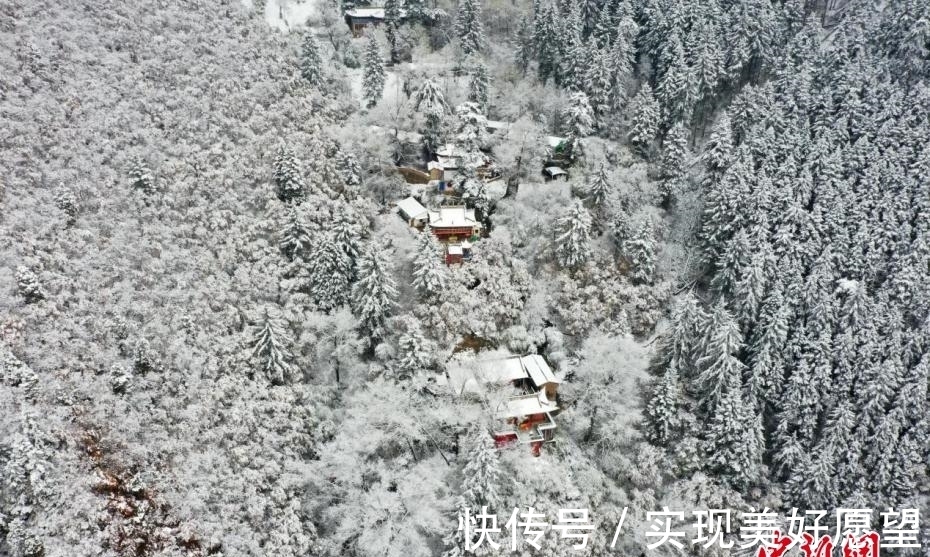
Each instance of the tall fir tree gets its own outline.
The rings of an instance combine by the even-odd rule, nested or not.
[[[655,237],[651,220],[647,218],[633,237],[626,242],[625,250],[632,267],[631,277],[635,284],[652,284],[655,276],[656,252]]]
[[[589,259],[591,255],[590,236],[592,222],[590,215],[581,202],[576,199],[566,210],[564,214],[556,220],[554,241],[556,260],[561,268],[577,269],[584,265]]]
[[[130,162],[129,176],[131,180],[131,187],[149,196],[155,194],[154,178],[150,169],[145,161],[142,157],[137,156],[132,158]]]
[[[315,86],[321,85],[323,80],[323,61],[321,56],[319,44],[311,31],[306,31],[301,50],[300,69],[302,77]]]
[[[352,285],[351,298],[353,312],[359,320],[363,331],[373,340],[379,340],[385,336],[385,323],[396,305],[398,293],[395,282],[388,264],[383,253],[378,252],[374,246],[370,246],[361,253],[357,261],[356,269],[357,281]]]
[[[483,27],[481,0],[459,0],[455,23],[455,32],[460,44],[463,55],[468,56],[479,52],[485,42]]]
[[[320,231],[313,236],[313,243],[307,263],[304,276],[305,282],[305,288],[316,306],[323,311],[330,311],[344,305],[349,300],[349,287],[353,269],[351,260],[344,250],[336,240],[333,234]]]
[[[631,120],[629,139],[634,148],[642,155],[647,155],[659,131],[660,119],[660,111],[659,106],[653,95],[651,87],[647,83],[643,83],[639,91],[630,104]]]
[[[306,194],[306,188],[293,150],[281,144],[277,151],[274,162],[274,178],[277,190],[277,195],[280,200],[284,202],[300,202]]]
[[[412,285],[422,294],[427,297],[436,297],[445,289],[448,279],[448,271],[446,266],[442,261],[442,248],[434,234],[427,230],[422,232],[418,235],[417,248],[413,262],[413,276]]]
[[[649,397],[643,410],[643,422],[647,439],[659,446],[667,446],[676,437],[677,431],[681,424],[681,396],[677,366],[673,364],[667,366],[662,376],[653,382]]]
[[[272,384],[279,385],[284,384],[290,377],[292,373],[290,346],[292,341],[278,316],[270,308],[265,308],[253,330],[251,345],[251,355],[261,366],[263,372]]]
[[[663,180],[661,190],[666,201],[673,199],[685,188],[684,179],[689,155],[688,150],[688,133],[684,125],[680,122],[676,122],[665,136],[665,141],[662,142],[662,176]]]
[[[473,67],[468,93],[468,100],[479,106],[484,113],[487,113],[489,98],[489,79],[487,67],[484,63],[478,62]]]
[[[375,107],[382,97],[385,84],[386,76],[383,59],[380,47],[374,34],[372,32],[369,36],[366,46],[363,68],[363,95],[368,108]]]

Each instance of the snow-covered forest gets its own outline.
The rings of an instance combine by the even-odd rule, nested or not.
[[[721,509],[916,508],[930,522],[930,6],[926,0],[390,0],[374,5],[348,0],[138,0],[133,2],[0,0],[0,555],[15,557],[154,557],[457,556],[469,554],[458,520],[461,509],[486,507],[506,521],[515,506],[556,518],[559,509],[588,509],[596,526],[586,554],[727,556],[738,551],[714,546],[649,548],[647,511]],[[500,357],[539,354],[559,379],[555,436],[530,450],[493,437],[499,392],[462,397],[449,388],[457,372]],[[459,245],[439,233],[444,208],[459,207],[474,235]],[[572,550],[551,530],[542,549],[522,548],[525,555],[564,555]],[[410,196],[423,205],[428,224],[397,209]],[[930,556],[930,530],[922,523],[922,547],[897,554]],[[622,515],[627,522],[613,545],[613,529]],[[512,554],[507,544],[477,554]]]

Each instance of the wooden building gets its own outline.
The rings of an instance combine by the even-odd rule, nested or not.
[[[437,210],[428,212],[430,230],[441,240],[452,243],[456,243],[481,233],[482,224],[476,220],[474,209],[468,209],[464,206],[441,206]]]
[[[408,197],[396,203],[398,209],[398,213],[407,221],[410,226],[419,228],[423,226],[427,223],[429,216],[428,210],[418,201],[412,197]]]
[[[559,381],[543,357],[537,354],[479,361],[469,365],[450,365],[447,369],[447,382],[456,396],[474,396],[491,400],[493,416],[496,423],[493,433],[495,444],[500,447],[516,444],[528,444],[534,454],[539,455],[542,444],[553,440],[556,427],[554,416],[559,410],[557,402]],[[494,398],[494,393],[504,388],[505,397]],[[511,394],[506,395],[506,391],[511,389]]]
[[[345,21],[350,28],[353,36],[358,37],[362,36],[367,28],[373,26],[377,26],[383,23],[385,18],[385,12],[384,8],[375,8],[370,7],[366,8],[354,8],[345,12]]]

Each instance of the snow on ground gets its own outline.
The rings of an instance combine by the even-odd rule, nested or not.
[[[264,12],[264,16],[269,25],[280,31],[286,31],[298,27],[302,27],[308,18],[317,16],[320,12],[320,2],[325,0],[266,0]],[[253,7],[254,0],[242,0],[247,7]]]

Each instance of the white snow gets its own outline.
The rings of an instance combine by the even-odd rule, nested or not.
[[[320,13],[320,0],[266,0],[264,16],[269,25],[280,31],[284,31],[303,26],[308,18],[316,16]],[[252,7],[254,0],[243,0],[247,7]]]

